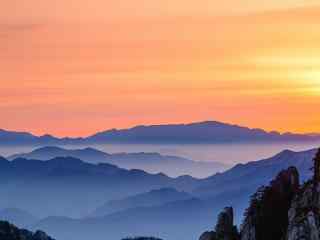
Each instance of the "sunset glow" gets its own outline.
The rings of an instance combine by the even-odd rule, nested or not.
[[[114,127],[121,128],[141,124],[177,123],[207,120],[216,120],[272,130],[299,132],[320,132],[320,115],[319,111],[320,95],[320,8],[318,1],[266,1],[250,0],[246,1],[228,0],[223,4],[218,1],[148,1],[144,0],[132,1],[108,1],[94,0],[90,1],[60,0],[55,1],[43,0],[4,1],[0,10],[0,94],[1,128],[13,130],[27,130],[37,134],[49,133],[59,136],[82,136]]]

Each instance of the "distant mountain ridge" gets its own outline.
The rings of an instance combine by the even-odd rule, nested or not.
[[[299,171],[302,180],[310,179],[311,173],[312,160],[316,151],[316,149],[300,152],[286,150],[271,158],[245,164],[240,164],[225,172],[203,179],[196,179],[186,176],[173,179],[161,174],[151,176],[138,170],[131,171],[120,169],[112,165],[96,165],[85,163],[77,159],[61,158],[45,162],[19,159],[7,163],[0,166],[0,194],[9,197],[9,203],[35,214],[34,209],[43,209],[43,202],[48,207],[52,208],[49,216],[33,224],[32,229],[42,229],[60,240],[66,240],[75,238],[79,240],[100,240],[104,235],[116,240],[129,235],[155,235],[165,239],[183,239],[190,240],[195,239],[202,232],[210,227],[220,209],[226,205],[231,205],[236,208],[235,219],[238,224],[243,212],[248,204],[249,196],[255,192],[259,186],[268,184],[280,171],[291,166],[296,166]],[[85,208],[89,205],[91,210],[86,216],[101,206],[108,208],[98,210],[102,215],[105,209],[107,215],[95,217],[70,218],[69,211],[74,208],[78,210]],[[8,181],[8,177],[2,175],[6,173],[14,174],[5,168],[5,164],[13,164],[16,168],[14,176],[18,175],[18,182]],[[157,196],[165,194],[168,189],[175,189],[170,191],[174,197],[167,201],[164,197],[162,203]],[[110,200],[119,207],[117,212],[109,212]],[[34,205],[24,206],[29,196]],[[114,191],[118,193],[122,191],[121,196],[109,195]],[[176,191],[187,193],[185,200],[184,194],[176,195]],[[27,196],[21,202],[18,196]],[[104,174],[104,166],[108,169],[108,174]],[[129,176],[125,181],[120,181],[124,176]],[[54,209],[55,203],[59,206],[58,210]],[[19,189],[16,196],[11,194]],[[144,202],[146,195],[149,200]],[[5,200],[0,198],[0,204]],[[30,167],[26,168],[28,161]],[[8,188],[7,193],[3,188]],[[154,189],[162,189],[160,192]],[[69,202],[64,200],[70,198]]]
[[[49,160],[58,157],[74,157],[90,163],[110,163],[126,169],[140,169],[152,173],[157,173],[162,172],[170,176],[175,177],[183,175],[191,175],[197,177],[209,176],[217,172],[221,172],[228,169],[228,165],[216,162],[203,162],[190,160],[182,157],[162,155],[158,153],[147,153],[143,152],[137,153],[120,153],[110,154],[93,148],[73,149],[68,149],[52,146],[48,146],[33,150],[33,152],[17,154],[7,157],[10,161],[17,158],[22,158],[42,160]]]
[[[56,144],[61,143],[59,144],[74,143],[80,143],[85,138],[67,138],[69,137],[62,138],[58,138],[48,134],[40,136],[37,136],[27,132],[22,132],[3,130],[5,129],[0,129],[0,146],[15,145],[41,145],[45,144],[46,145],[51,143]]]
[[[235,142],[270,141],[309,141],[320,140],[319,134],[300,134],[286,133],[282,134],[274,131],[270,132],[260,129],[253,129],[246,127],[214,121],[202,122],[187,124],[150,125],[146,126],[143,125],[121,130],[115,129],[100,132],[90,136],[81,138],[59,138],[49,135],[37,136],[24,132],[13,132],[0,130],[0,145],[13,145],[17,144],[36,145],[78,144],[111,143],[212,143]]]

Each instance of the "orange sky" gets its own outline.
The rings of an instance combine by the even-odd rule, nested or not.
[[[142,124],[174,123],[207,120],[217,120],[270,130],[302,132],[320,132],[320,114],[318,110],[320,101],[320,5],[315,1],[283,0],[270,0],[263,3],[259,0],[227,0],[222,4],[215,0],[184,1],[180,0],[163,1],[93,0],[89,2],[84,0],[12,0],[3,2],[0,11],[0,113],[0,128],[30,131],[37,134],[49,133],[61,136],[80,136],[115,127],[119,128]]]

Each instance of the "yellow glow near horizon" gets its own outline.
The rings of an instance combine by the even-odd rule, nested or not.
[[[312,85],[313,85],[314,88],[317,89],[320,87],[320,69],[318,70],[312,70],[306,71],[302,74],[305,79],[305,81],[306,81]]]

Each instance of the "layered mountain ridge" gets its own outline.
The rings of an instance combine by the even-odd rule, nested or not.
[[[41,160],[49,160],[58,157],[71,157],[80,159],[86,162],[95,164],[98,163],[109,163],[125,169],[140,169],[152,173],[157,173],[162,172],[170,176],[175,177],[183,175],[191,175],[196,177],[205,176],[209,176],[217,172],[221,172],[227,169],[229,166],[225,164],[216,162],[210,162],[194,161],[186,158],[174,156],[162,155],[158,153],[151,152],[151,153],[144,152],[134,153],[114,153],[112,154],[101,151],[91,147],[79,149],[70,149],[54,146],[47,146],[38,148],[30,152],[17,154],[7,157],[10,161],[17,158],[23,158]]]
[[[189,176],[170,178],[163,174],[149,174],[143,171],[135,170],[130,171],[108,164],[91,164],[74,158],[66,157],[45,161],[18,159],[11,161],[4,159],[0,160],[0,193],[7,198],[0,198],[0,208],[14,207],[24,209],[36,216],[40,216],[41,220],[34,222],[30,221],[30,230],[42,229],[59,240],[68,240],[75,237],[79,240],[102,240],[105,235],[113,239],[120,239],[126,236],[158,236],[163,239],[185,239],[190,240],[195,239],[204,229],[209,228],[214,220],[214,215],[226,205],[232,205],[234,209],[234,220],[236,225],[242,221],[242,215],[247,206],[249,197],[261,186],[267,184],[283,169],[295,166],[299,171],[302,181],[310,179],[312,175],[310,169],[313,165],[312,159],[316,149],[302,152],[284,151],[269,159],[238,165],[228,171],[203,179],[195,179]],[[97,216],[91,214],[103,206],[108,206],[105,213],[100,209]],[[111,205],[119,207],[117,211],[109,211]],[[167,198],[169,192],[173,198]]]

